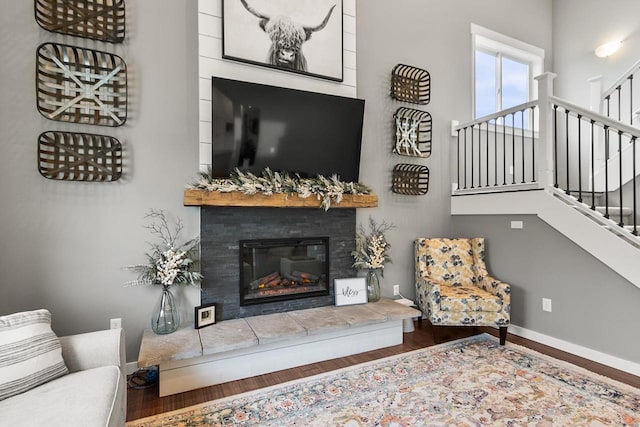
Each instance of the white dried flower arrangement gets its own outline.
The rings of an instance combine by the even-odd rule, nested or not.
[[[363,184],[352,182],[342,182],[335,174],[329,178],[319,175],[314,178],[302,178],[298,175],[291,175],[285,172],[275,172],[266,167],[261,176],[257,176],[249,172],[241,172],[237,168],[229,178],[214,178],[210,172],[202,173],[191,183],[187,185],[187,188],[209,191],[230,192],[238,191],[244,194],[251,195],[260,193],[266,195],[278,194],[295,195],[301,198],[306,198],[314,196],[321,201],[321,206],[325,211],[329,209],[332,203],[341,203],[344,194],[360,195],[371,194],[371,189]]]

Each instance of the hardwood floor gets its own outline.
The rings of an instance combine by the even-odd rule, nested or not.
[[[415,332],[404,334],[404,344],[346,357],[313,364],[213,386],[160,398],[157,385],[143,390],[129,389],[127,396],[127,421],[182,408],[212,400],[322,373],[434,345],[434,331],[428,321],[416,322]],[[509,334],[507,341],[527,347],[539,352],[577,365],[596,373],[636,387],[640,387],[640,377],[635,376],[523,338]],[[472,328],[445,327],[437,330],[439,342],[443,342],[470,336],[477,332],[487,332],[497,336],[498,331],[491,328],[480,328],[476,331]]]

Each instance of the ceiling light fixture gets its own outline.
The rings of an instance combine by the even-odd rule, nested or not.
[[[616,52],[621,46],[622,42],[620,41],[615,41],[607,43],[600,46],[595,49],[595,55],[601,58],[605,58],[610,56]]]

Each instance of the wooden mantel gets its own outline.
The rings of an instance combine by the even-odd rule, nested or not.
[[[322,202],[314,196],[306,198],[301,198],[296,195],[277,194],[269,195],[259,194],[251,195],[247,195],[240,192],[228,192],[210,191],[194,189],[185,189],[184,194],[184,206],[207,206],[230,207],[263,207],[286,208],[319,208]],[[343,200],[338,204],[334,202],[331,203],[331,208],[366,208],[377,207],[378,203],[378,199],[376,195],[352,195],[348,194],[343,196]]]

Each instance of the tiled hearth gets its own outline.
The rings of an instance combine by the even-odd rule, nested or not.
[[[202,304],[216,303],[216,320],[223,320],[326,306],[334,304],[333,285],[330,295],[266,303],[258,305],[240,306],[239,285],[239,240],[254,239],[317,237],[329,237],[330,267],[329,283],[332,284],[334,278],[352,277],[356,274],[351,266],[352,262],[350,253],[354,248],[354,235],[356,226],[355,209],[347,208],[324,210],[317,208],[217,207],[201,206],[201,252],[203,280],[201,300]]]

